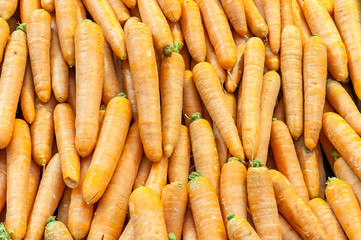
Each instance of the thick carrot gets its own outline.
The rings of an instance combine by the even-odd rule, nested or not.
[[[11,139],[14,126],[16,112],[19,99],[23,82],[24,75],[26,67],[27,53],[26,35],[24,31],[20,30],[25,26],[22,26],[12,34],[5,52],[4,60],[2,67],[0,82],[0,130],[0,149],[5,148],[9,143]]]
[[[16,119],[14,126],[13,136],[6,150],[7,156],[6,155],[7,165],[7,187],[6,200],[7,204],[6,223],[6,229],[8,232],[13,231],[12,239],[17,240],[23,239],[25,235],[28,216],[28,205],[26,201],[23,200],[27,198],[28,190],[29,177],[31,158],[31,141],[29,128],[26,122],[20,119]]]
[[[298,0],[291,0],[292,2],[292,12],[293,22],[300,32],[302,40],[303,45],[305,45],[306,44],[308,39],[311,37],[311,33],[300,6],[299,5],[297,1]]]
[[[38,9],[33,11],[30,17],[29,21],[27,25],[27,33],[28,41],[29,53],[32,69],[34,80],[35,91],[40,101],[45,102],[49,100],[51,93],[51,77],[50,56],[51,34],[51,17],[49,13],[43,9]]]
[[[80,177],[78,186],[72,190],[70,203],[69,208],[68,223],[68,227],[71,234],[75,239],[80,239],[84,237],[88,234],[93,215],[93,205],[87,203],[83,201],[82,196],[82,187],[85,176],[88,170],[92,160],[92,156],[89,156],[81,160],[80,171]]]
[[[280,56],[279,54],[275,54],[273,53],[269,44],[270,43],[265,43],[265,66],[267,70],[272,71],[270,70],[278,71],[280,66]]]
[[[18,2],[18,0],[1,0],[0,3],[0,18],[2,18],[6,20],[10,19],[11,17],[15,12],[17,8]]]
[[[221,66],[226,70],[234,67],[236,63],[237,59],[236,48],[228,22],[225,14],[219,2],[214,0],[210,1],[202,0],[196,0],[195,2],[197,3],[200,9],[204,22],[206,28],[211,42],[215,50],[218,59]]]
[[[260,159],[263,163],[265,165],[267,161],[271,131],[272,119],[273,112],[276,104],[277,98],[280,88],[280,81],[281,83],[280,77],[276,71],[270,71],[265,74],[263,78],[263,83],[261,96],[260,109],[260,119],[259,130],[260,140],[258,149],[257,154],[255,159]]]
[[[112,51],[107,42],[105,42],[104,45],[104,71],[103,82],[102,95],[102,99],[105,104],[108,104],[111,99],[117,96],[121,91],[119,82],[116,75],[115,68],[113,60],[113,56]]]
[[[40,166],[44,166],[48,163],[52,156],[51,151],[52,153],[52,145],[53,143],[54,131],[53,112],[57,102],[56,101],[53,95],[52,95],[49,101],[46,103],[41,102],[37,97],[35,100],[35,107],[36,113],[34,121],[30,127],[31,132],[32,148],[32,153],[34,161]]]
[[[115,54],[122,60],[124,60],[127,58],[127,54],[125,44],[125,39],[124,32],[111,7],[108,0],[82,0],[85,6],[95,21],[101,28],[107,41]]]
[[[243,0],[247,22],[249,28],[254,35],[260,38],[266,38],[269,32],[268,26],[267,25],[259,10],[257,8],[253,0]]]
[[[120,24],[124,24],[126,21],[127,20],[131,17],[128,9],[125,4],[124,4],[122,0],[110,0],[109,2]]]
[[[212,45],[208,35],[209,34],[205,33],[205,40],[207,52],[205,61],[211,64],[216,71],[220,82],[222,84],[225,82],[226,78],[226,73],[224,69],[222,67],[218,59],[215,51]],[[194,60],[195,65],[193,66],[192,64],[191,68],[193,71],[194,66],[197,64]]]
[[[287,125],[293,138],[297,139],[303,133],[303,109],[302,76],[302,42],[299,30],[295,26],[291,25],[286,27],[282,32],[281,51],[281,55],[280,57],[281,61],[282,87],[284,99],[285,111]]]
[[[162,137],[164,153],[168,158],[173,154],[173,150],[177,143],[179,135],[182,118],[183,94],[183,87],[185,68],[183,59],[181,55],[177,53],[173,53],[169,58],[163,58],[161,66],[160,77],[161,106],[162,122]]]
[[[226,224],[227,215],[231,213],[235,213],[236,215],[246,219],[247,215],[247,187],[246,185],[247,171],[243,163],[242,163],[236,158],[229,158],[228,163],[224,164],[222,168],[220,180],[220,203],[222,212],[223,220]]]
[[[167,234],[166,227],[163,215],[163,211],[161,202],[158,194],[155,193],[151,188],[145,187],[139,187],[132,193],[129,199],[129,206],[130,214],[134,228],[135,239],[167,239]],[[145,198],[148,201],[144,201]],[[146,229],[144,228],[146,225]]]
[[[261,239],[253,228],[250,223],[249,223],[243,218],[239,216],[234,216],[236,215],[232,213],[227,216],[227,226],[228,238],[231,240],[259,240]]]
[[[328,235],[324,229],[322,225],[317,219],[315,215],[310,208],[307,203],[300,198],[286,177],[279,172],[275,170],[268,170],[272,178],[273,186],[279,211],[287,220],[300,235],[304,239],[316,239],[323,240],[330,239]]]
[[[68,223],[69,207],[71,199],[72,189],[67,187],[66,187],[64,191],[58,206],[57,213],[57,219],[62,222],[63,222],[66,227],[68,227]]]
[[[72,108],[74,113],[76,113],[76,85],[75,74],[74,70],[70,69],[69,70],[69,74],[68,85],[69,83],[68,90],[68,97],[67,102],[70,104]]]
[[[226,100],[215,71],[211,64],[204,62],[198,64],[194,67],[193,72],[195,84],[206,107],[222,136],[228,147],[230,152],[233,156],[237,157],[241,160],[244,160],[244,156],[242,144],[238,134],[236,126],[231,114],[227,109],[226,104],[227,106]]]
[[[47,219],[44,235],[44,240],[71,240],[73,239],[69,231],[65,225],[60,221],[56,221],[55,218],[57,217],[53,216],[51,216]]]
[[[260,108],[263,78],[263,72],[265,56],[265,50],[263,42],[258,37],[253,37],[247,41],[244,57],[244,70],[242,80],[241,110],[242,118],[242,140],[244,147],[245,154],[247,158],[253,160],[257,153],[260,141]]]
[[[151,189],[157,194],[160,196],[164,187],[167,183],[168,160],[168,158],[167,157],[163,155],[162,159],[158,162],[153,162],[149,175],[145,184],[145,186],[150,188]]]
[[[65,60],[61,51],[59,39],[57,30],[52,28],[51,31],[51,43],[50,54],[51,80],[52,88],[54,95],[58,102],[65,102],[68,97],[69,73],[68,66]]]
[[[226,100],[227,108],[231,114],[232,118],[233,118],[234,122],[236,122],[237,108],[237,101],[235,95],[232,93],[226,92],[226,91],[224,92]]]
[[[6,155],[6,151],[7,150],[4,149],[0,150],[0,212],[1,212],[6,202],[7,177],[7,173],[6,169],[7,169]]]
[[[212,129],[214,136],[216,145],[216,149],[218,154],[219,164],[220,170],[222,167],[227,161],[230,156],[229,157],[229,152],[227,146],[219,132],[214,122],[212,125]]]
[[[280,4],[280,0],[272,0],[270,1],[263,1],[264,6],[263,4],[265,15],[265,19],[267,23],[269,30],[269,34],[268,36],[270,44],[270,47],[273,53],[276,54],[279,52],[281,39],[281,21]]]
[[[40,166],[38,165],[32,160],[30,166],[29,178],[28,189],[28,206],[27,215],[29,218],[32,209],[33,207],[34,201],[37,194],[38,189],[39,185],[40,177]]]
[[[286,122],[285,118],[284,103],[283,98],[281,98],[278,103],[276,107],[275,108],[273,116],[274,118],[281,121]]]
[[[122,60],[122,69],[123,75],[124,91],[127,97],[131,104],[132,110],[132,116],[134,121],[136,121],[138,118],[138,113],[136,101],[136,95],[133,80],[129,64],[128,60],[124,60],[123,62]]]
[[[27,61],[27,63],[24,77],[23,84],[20,96],[20,104],[24,119],[30,124],[34,121],[35,115],[35,109],[34,96],[35,94],[34,89],[32,72],[31,68],[30,61]]]
[[[1,32],[0,39],[0,61],[1,63],[3,59],[3,55],[7,42],[8,42],[8,38],[10,33],[10,29],[8,24],[5,19],[0,18],[0,34]]]
[[[177,182],[181,183],[185,186],[188,182],[187,178],[190,165],[190,158],[191,150],[189,132],[187,126],[181,125],[179,136],[177,144],[174,149],[173,153],[170,157],[169,160],[168,177],[170,182]]]
[[[333,0],[334,12],[334,19],[337,27],[339,31],[345,45],[347,51],[348,61],[348,65],[352,82],[354,86],[355,91],[358,97],[361,97],[361,81],[359,69],[361,65],[361,48],[358,43],[361,41],[361,25],[356,1],[350,0]]]
[[[152,166],[152,161],[149,160],[146,156],[147,155],[143,155],[142,159],[139,166],[138,172],[136,178],[134,182],[133,190],[134,190],[140,186],[144,186],[149,176]]]
[[[336,27],[336,26],[331,17],[323,6],[321,6],[318,0],[305,0],[302,9],[310,29],[313,34],[318,34],[324,41],[327,47],[328,69],[335,79],[342,82],[346,80],[348,76],[347,63],[348,62],[347,57],[345,46]]]
[[[76,12],[77,16],[77,24],[81,23],[82,20],[86,19],[86,11],[84,6],[82,2],[82,0],[76,0],[77,6]]]
[[[125,29],[128,53],[129,53],[129,63],[133,82],[136,93],[136,98],[138,113],[138,125],[145,153],[150,160],[155,162],[160,160],[162,157],[162,142],[160,106],[159,85],[158,75],[153,44],[150,31],[146,25],[136,20],[136,18],[130,18],[125,25]],[[138,60],[142,57],[142,61]]]
[[[304,87],[304,139],[306,147],[311,150],[315,148],[319,139],[319,135],[322,125],[322,120],[323,108],[325,100],[326,92],[327,66],[327,49],[322,39],[318,36],[311,36],[304,46],[303,71]]]
[[[198,172],[194,172],[189,176],[190,180],[187,186],[189,201],[197,231],[199,239],[207,240],[210,239],[226,240],[227,238],[220,207],[215,188],[211,182],[208,178],[204,177]],[[208,211],[204,211],[205,208]],[[208,220],[212,219],[212,221]]]
[[[294,145],[290,134],[286,125],[281,121],[277,120],[272,122],[271,137],[271,145],[275,159],[277,167],[280,172],[286,176],[293,186],[299,197],[306,202],[309,200],[309,197],[307,189],[299,163]]]
[[[198,240],[198,237],[195,224],[194,221],[190,207],[188,205],[185,216],[184,221],[182,234],[183,240]]]
[[[201,101],[200,97],[193,80],[193,74],[190,70],[186,70],[184,75],[183,96],[183,112],[185,116],[184,119],[187,126],[189,127],[189,125],[192,121],[189,117],[198,112],[202,112],[202,108]]]
[[[279,220],[281,228],[282,235],[282,239],[293,240],[302,240],[302,238],[300,236],[287,221],[283,216],[279,214]]]
[[[361,212],[360,207],[350,185],[344,181],[340,180],[336,178],[329,178],[328,184],[326,188],[326,196],[329,203],[338,220],[341,225],[347,236],[351,240],[356,239],[360,236],[361,232]]]
[[[95,23],[85,20],[77,26],[75,34],[76,78],[76,129],[75,143],[78,154],[83,157],[90,155],[93,150],[97,140],[98,131],[99,125],[98,127],[99,108],[101,100],[103,81],[104,51],[104,39],[101,28]]]
[[[248,30],[247,29],[247,22],[245,12],[244,4],[242,0],[221,0],[222,5],[224,10],[228,17],[228,18],[234,29],[238,34],[242,36],[246,34]]]
[[[46,224],[47,218],[53,214],[57,207],[63,193],[65,187],[65,183],[63,181],[59,156],[58,154],[55,154],[49,163],[44,171],[42,178],[40,182],[39,189],[35,201],[32,212],[29,219],[27,230],[25,237],[26,240],[36,239],[40,240],[43,234]]]
[[[181,1],[177,0],[157,0],[158,3],[163,13],[168,20],[172,22],[176,22],[180,19],[181,13]]]
[[[323,199],[319,198],[313,198],[308,204],[316,216],[317,218],[324,227],[331,237],[331,239],[338,240],[345,240],[347,239],[336,217],[332,211],[331,208]]]

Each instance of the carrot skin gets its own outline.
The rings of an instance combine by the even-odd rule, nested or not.
[[[28,207],[27,216],[29,217],[32,210],[35,198],[37,194],[38,189],[40,180],[40,166],[38,165],[32,160],[31,162],[30,169],[29,177],[28,192]]]
[[[45,229],[44,236],[44,240],[71,240],[73,239],[69,231],[65,225],[60,221],[56,221],[55,218],[55,216],[48,218],[47,223]]]
[[[71,196],[72,190],[73,189],[66,187],[64,191],[58,206],[57,215],[57,220],[63,222],[66,227],[68,227],[68,223],[69,207],[71,199]]]
[[[104,47],[104,71],[103,82],[102,97],[102,101],[106,104],[108,104],[111,99],[117,96],[121,91],[121,89],[119,81],[118,81],[115,69],[115,65],[113,59],[113,53],[110,47],[107,42],[105,42]]]
[[[6,170],[7,166],[6,157],[6,151],[7,150],[4,149],[0,150],[0,212],[2,211],[6,202],[7,183],[7,174]]]
[[[8,24],[5,19],[0,19],[0,30],[1,34],[0,41],[0,62],[2,62],[3,58],[4,51],[7,43],[8,42],[8,38],[10,33],[10,29]]]
[[[18,2],[18,0],[1,0],[0,3],[0,18],[2,18],[6,20],[10,19],[11,17],[15,12],[17,8]]]

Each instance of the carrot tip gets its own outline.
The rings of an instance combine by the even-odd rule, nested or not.
[[[167,144],[167,145],[164,146],[164,153],[168,158],[172,155],[173,151],[173,147]]]
[[[199,112],[195,113],[191,116],[191,119],[194,121],[201,119],[201,113],[197,113]]]
[[[227,220],[229,221],[235,217],[235,214],[233,213],[229,213],[227,216]]]
[[[263,162],[259,159],[255,159],[257,160],[251,161],[251,166],[254,167],[263,167]]]
[[[163,54],[168,57],[170,57],[171,56],[173,52],[173,48],[170,46],[168,45],[164,47],[163,50]]]
[[[171,240],[176,240],[176,236],[172,233],[169,233],[168,235],[168,239]]]
[[[334,148],[331,152],[331,154],[334,158],[336,160],[341,157],[340,153]]]
[[[181,48],[182,48],[184,44],[183,43],[183,42],[178,41],[174,40],[173,43],[173,52],[179,53]]]
[[[47,219],[46,224],[52,223],[50,222],[56,221],[56,216],[51,216]]]
[[[20,30],[24,32],[26,32],[26,25],[27,27],[26,23],[18,23],[18,25],[16,29],[16,30]]]
[[[120,97],[127,98],[127,95],[123,92],[122,92],[118,94],[117,93],[117,97]]]
[[[203,176],[200,172],[196,171],[194,172],[193,172],[189,175],[188,179],[191,180],[193,180],[199,177]]]
[[[12,238],[13,231],[7,232],[6,233],[6,229],[4,223],[0,223],[0,239],[7,240],[11,240]]]
[[[328,179],[326,183],[326,185],[334,181],[339,180],[337,177],[328,177]]]

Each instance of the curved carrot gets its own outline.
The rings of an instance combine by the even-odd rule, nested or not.
[[[199,172],[194,172],[189,176],[190,180],[187,186],[189,201],[197,231],[199,239],[209,240],[212,239],[226,240],[227,238],[224,225],[222,218],[221,211],[216,191],[213,185],[209,179],[202,176]],[[205,208],[208,211],[204,211]],[[209,221],[210,218],[213,221]]]
[[[271,49],[270,45],[267,43],[266,42],[265,49],[265,66],[267,70],[272,71],[270,70],[278,71],[280,67],[280,55],[278,54],[274,54]]]
[[[221,0],[222,5],[224,10],[228,17],[228,18],[234,29],[238,34],[242,36],[246,34],[248,30],[247,29],[247,22],[245,12],[244,4],[242,0]]]
[[[285,109],[285,113],[287,125],[293,138],[297,139],[303,133],[303,109],[302,76],[302,42],[299,30],[294,25],[289,25],[282,30],[281,51],[280,57],[281,61],[282,85]]]
[[[247,41],[244,57],[244,70],[242,80],[241,110],[242,118],[242,140],[244,147],[245,154],[247,158],[253,160],[257,153],[259,147],[260,135],[259,129],[260,125],[260,107],[263,77],[263,72],[265,56],[265,50],[264,45],[260,38],[254,37]]]
[[[342,82],[346,80],[348,76],[347,61],[348,63],[347,56],[345,46],[343,42],[337,29],[335,24],[325,8],[316,0],[305,0],[302,9],[308,24],[313,34],[318,34],[324,41],[327,47],[328,69],[333,76],[337,80]]]
[[[302,240],[302,238],[300,236],[287,221],[283,216],[279,214],[279,220],[281,228],[282,234],[282,239],[293,240]]]
[[[281,121],[277,120],[272,122],[271,137],[271,145],[275,159],[277,167],[280,172],[286,176],[293,186],[299,197],[306,202],[309,200],[309,197],[306,185],[303,176],[299,163],[294,145],[290,134],[286,125]]]
[[[267,25],[259,10],[258,10],[256,5],[255,5],[254,1],[250,0],[243,0],[245,9],[245,13],[247,21],[248,26],[252,33],[256,36],[260,38],[266,38],[269,32],[268,26]]]
[[[24,119],[30,124],[34,121],[35,115],[35,109],[34,96],[35,94],[34,89],[32,72],[31,68],[30,61],[27,61],[27,63],[24,77],[23,84],[20,96],[20,104]]]
[[[126,23],[124,28],[126,35],[127,48],[129,55],[129,63],[132,74],[133,82],[136,93],[136,98],[138,113],[138,125],[145,153],[150,160],[156,162],[162,158],[162,141],[160,105],[159,86],[158,74],[156,64],[154,49],[150,31],[146,25],[136,20],[136,18],[130,18]],[[142,61],[138,61],[141,56]]]
[[[153,163],[146,182],[145,186],[150,188],[151,189],[157,194],[160,196],[162,191],[164,187],[167,183],[168,160],[168,158],[163,155],[161,160],[158,162]]]
[[[117,96],[121,91],[119,82],[116,75],[115,68],[113,60],[113,56],[112,51],[107,42],[105,42],[104,45],[104,73],[103,82],[102,95],[102,99],[105,104],[108,104],[111,99]]]
[[[0,149],[0,212],[1,212],[6,202],[7,180],[7,175],[6,168],[7,170],[6,153],[6,149],[2,149],[1,151]]]
[[[51,152],[52,148],[54,132],[53,112],[57,102],[52,94],[50,100],[46,103],[42,103],[37,97],[35,100],[35,108],[36,112],[34,121],[30,127],[31,132],[32,148],[32,154],[35,162],[40,166],[44,166],[48,163],[52,156]]]
[[[279,52],[281,39],[281,19],[280,4],[280,0],[270,0],[268,1],[263,1],[265,14],[265,19],[267,23],[269,30],[269,36],[268,36],[270,44],[270,47],[273,53],[276,54]]]
[[[84,21],[77,26],[75,34],[76,78],[76,131],[75,142],[78,154],[82,157],[88,156],[93,150],[97,140],[98,130],[99,106],[100,106],[103,82],[104,50],[104,39],[101,28],[95,23],[84,20]],[[92,62],[88,60],[92,58]]]
[[[308,25],[306,21],[303,13],[297,1],[298,0],[291,0],[292,2],[292,15],[294,24],[298,29],[301,35],[302,40],[302,44],[305,45],[307,41],[311,36],[311,33]]]
[[[193,80],[193,74],[190,70],[186,70],[184,76],[183,97],[183,112],[185,116],[184,119],[187,126],[189,127],[189,124],[193,121],[189,118],[187,118],[187,116],[189,117],[198,112],[202,112],[202,108],[201,101],[200,97]]]
[[[0,39],[0,61],[1,63],[3,59],[3,55],[7,42],[8,42],[8,38],[10,33],[10,29],[8,24],[5,19],[0,18],[0,34],[1,32]]]
[[[5,52],[4,60],[2,67],[0,82],[0,133],[0,149],[5,148],[9,143],[11,139],[14,126],[16,112],[19,99],[23,82],[24,75],[26,67],[27,53],[26,34],[22,31],[20,26],[19,30],[17,30],[12,34]]]
[[[120,24],[123,24],[131,17],[128,9],[125,4],[124,4],[122,0],[110,0],[109,3],[111,6]]]
[[[18,0],[1,0],[0,3],[0,18],[2,18],[6,20],[10,19],[11,17],[15,12],[17,8],[18,2]]]
[[[6,155],[7,167],[7,186],[6,201],[7,205],[6,222],[6,229],[8,232],[13,231],[12,239],[16,240],[24,238],[26,231],[26,226],[28,218],[28,205],[26,201],[23,200],[27,198],[28,190],[29,177],[31,158],[31,141],[29,128],[26,122],[20,119],[16,119],[14,126],[13,136],[6,150],[7,156]]]
[[[47,219],[44,235],[44,240],[69,240],[73,239],[69,231],[65,225],[60,221],[56,221],[55,218],[55,216],[51,216]]]
[[[329,178],[329,182],[326,188],[326,196],[328,201],[340,224],[344,230],[349,240],[357,239],[361,233],[361,211],[356,198],[349,184],[344,181],[340,180],[336,178]]]
[[[206,32],[205,35],[205,40],[207,52],[205,61],[211,64],[216,71],[220,82],[222,84],[225,82],[226,78],[226,73],[224,69],[222,67],[216,55],[216,53],[210,41],[209,37]],[[192,64],[191,68],[193,71],[194,66],[197,64],[194,60],[195,65],[193,66]]]
[[[184,221],[182,234],[183,240],[198,240],[198,236],[197,234],[195,225],[191,210],[188,203],[188,205],[185,216]]]
[[[71,199],[72,189],[67,187],[66,187],[64,191],[58,206],[57,213],[57,217],[58,221],[61,221],[67,227],[68,227],[68,223],[69,207]]]
[[[173,22],[177,22],[179,19],[181,15],[181,1],[177,0],[157,0],[158,3],[162,11],[169,21]]]
[[[75,74],[74,70],[70,69],[69,71],[68,84],[69,84],[68,89],[68,97],[67,102],[70,104],[72,108],[74,113],[76,113],[76,87]]]
[[[261,239],[253,228],[250,223],[247,222],[244,218],[237,216],[236,216],[232,213],[227,216],[227,228],[228,236],[230,240],[259,240]]]
[[[225,14],[221,6],[218,1],[195,0],[200,9],[209,38],[215,50],[218,59],[220,64],[224,69],[228,69],[233,68],[236,63],[237,59],[236,48],[228,22]]]
[[[27,215],[29,218],[32,209],[33,207],[34,201],[37,194],[38,189],[39,185],[40,177],[40,166],[38,165],[32,160],[30,166],[29,180],[28,189],[28,206]]]
[[[133,189],[134,190],[140,186],[144,186],[149,176],[152,166],[152,161],[148,160],[149,159],[145,156],[147,155],[143,155],[142,159],[139,166],[138,172],[136,176],[136,178],[134,182]]]

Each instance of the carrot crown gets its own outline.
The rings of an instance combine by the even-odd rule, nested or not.
[[[52,222],[56,221],[56,216],[51,216],[47,219],[46,224],[48,224]]]
[[[235,217],[235,214],[233,213],[229,213],[227,216],[227,220],[229,221]]]
[[[84,19],[80,22],[93,22],[89,19]]]
[[[327,179],[326,185],[336,180],[340,180],[336,177],[328,177],[328,181]]]
[[[5,225],[2,223],[0,223],[0,240],[11,240],[12,238],[13,231],[7,232],[6,231]]]
[[[333,81],[333,79],[329,78],[327,79],[327,83],[329,83],[331,81]]]
[[[176,236],[172,233],[169,233],[168,235],[168,239],[171,240],[176,240]]]
[[[336,160],[341,157],[341,156],[338,151],[334,148],[331,152],[331,154],[334,158]]]
[[[19,23],[19,24],[16,29],[16,30],[20,30],[26,33],[26,25],[27,27],[26,23]]]
[[[312,37],[321,37],[319,35],[315,34],[313,34]]]
[[[105,110],[106,109],[106,105],[104,104],[103,103],[100,107],[100,110]]]
[[[127,95],[123,92],[122,92],[118,94],[117,93],[117,97],[120,97],[127,98]]]
[[[263,162],[259,159],[255,159],[257,160],[251,161],[251,166],[254,167],[263,167]]]
[[[199,177],[203,176],[200,172],[196,171],[194,172],[193,172],[189,175],[188,180],[193,180]]]
[[[195,113],[191,116],[192,121],[195,121],[201,119],[201,113],[197,113],[199,112]]]
[[[180,48],[184,45],[182,42],[175,40],[173,42],[173,52],[179,53],[180,52]]]
[[[164,47],[163,50],[163,54],[168,57],[170,57],[171,56],[173,52],[173,48],[169,45],[168,45]]]
[[[272,121],[273,122],[279,120],[277,118],[273,118]]]
[[[239,161],[240,161],[240,159],[236,157],[230,157],[228,160],[228,162]]]

